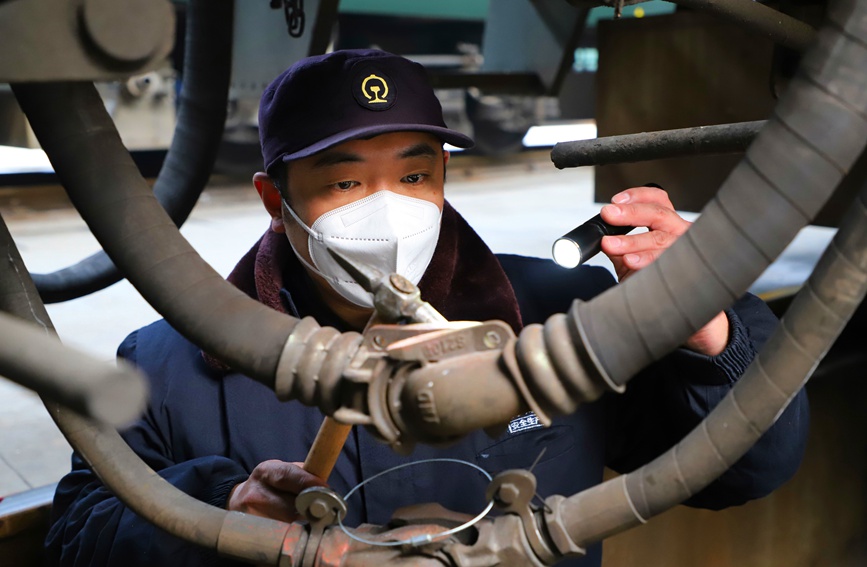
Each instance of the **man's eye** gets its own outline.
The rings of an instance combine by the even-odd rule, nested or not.
[[[422,181],[425,176],[424,174],[419,173],[417,174],[411,174],[404,177],[404,181],[411,184],[416,184]]]
[[[334,184],[338,189],[343,190],[348,190],[355,186],[356,182],[354,181],[342,181]]]

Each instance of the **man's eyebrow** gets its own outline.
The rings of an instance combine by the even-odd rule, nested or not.
[[[311,167],[316,168],[322,168],[345,163],[351,163],[362,162],[365,160],[362,157],[356,154],[345,152],[328,152],[318,157]]]
[[[437,152],[430,144],[422,142],[409,147],[402,150],[398,155],[399,158],[404,159],[416,157],[437,157]]]

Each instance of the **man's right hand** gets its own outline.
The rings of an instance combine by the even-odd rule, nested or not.
[[[327,486],[323,480],[303,469],[300,462],[290,463],[277,460],[268,460],[257,465],[247,480],[235,486],[229,496],[226,508],[231,511],[237,511],[287,522],[293,522],[300,518],[295,506],[295,498],[304,489],[315,486]]]

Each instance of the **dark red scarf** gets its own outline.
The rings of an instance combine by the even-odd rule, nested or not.
[[[517,332],[523,327],[515,293],[496,257],[470,226],[447,201],[444,206],[439,240],[432,259],[419,284],[422,299],[428,302],[449,320],[503,320]],[[281,312],[286,312],[281,296],[281,289],[285,288],[297,303],[301,295],[311,301],[322,301],[298,287],[304,284],[298,276],[309,282],[303,267],[293,252],[285,235],[268,230],[263,236],[239,262],[228,277],[229,281],[252,298]],[[211,366],[226,369],[222,364],[206,354],[205,358]],[[325,308],[321,304],[314,312]]]

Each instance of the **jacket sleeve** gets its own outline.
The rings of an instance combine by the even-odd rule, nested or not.
[[[671,447],[701,422],[734,386],[776,326],[777,320],[761,299],[748,294],[726,312],[730,325],[730,339],[726,349],[718,356],[705,356],[682,348],[654,364],[634,378],[623,395],[610,394],[605,397],[607,464],[619,472],[628,472],[648,462]],[[803,389],[792,401],[776,422],[742,458],[717,480],[687,501],[686,505],[715,509],[742,504],[749,500],[765,496],[788,480],[798,470],[805,448],[810,414]]]
[[[72,471],[59,482],[53,503],[51,525],[46,541],[47,564],[68,566],[101,565],[130,567],[140,565],[224,565],[235,564],[218,558],[216,553],[185,542],[155,527],[131,511],[107,489],[78,455],[74,453]],[[152,399],[144,416],[121,434],[136,454],[172,485],[197,499],[222,508],[233,486],[247,479],[248,473],[239,464],[220,456],[203,457],[179,463],[172,462],[171,451],[164,434],[168,425],[159,410],[165,390],[152,378]],[[136,333],[125,340],[118,351],[118,355],[135,363]]]

